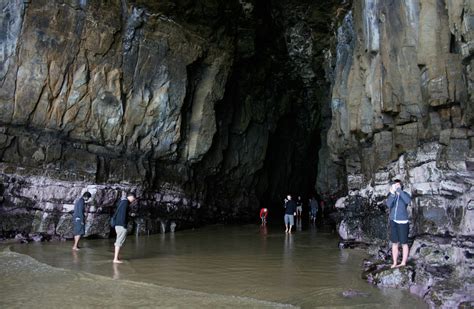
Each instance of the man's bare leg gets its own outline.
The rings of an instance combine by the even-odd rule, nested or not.
[[[291,233],[292,227],[292,225],[290,225],[288,232],[289,233]]]
[[[393,243],[392,246],[392,253],[393,263],[391,267],[392,268],[393,268],[397,267],[398,251],[398,243]]]
[[[285,228],[285,233],[289,233],[287,232],[289,231],[288,224],[285,224],[286,230]]]
[[[80,250],[78,246],[78,242],[79,242],[81,236],[79,235],[75,235],[74,238],[74,244],[72,248],[72,250]]]
[[[119,261],[119,257],[120,247],[119,246],[115,246],[115,250],[113,263],[123,263],[120,259]]]
[[[401,264],[397,265],[400,267],[401,266],[406,266],[407,258],[408,258],[409,250],[408,244],[403,244],[402,247],[402,260]]]

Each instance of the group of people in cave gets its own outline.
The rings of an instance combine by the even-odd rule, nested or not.
[[[404,190],[401,180],[395,180],[390,186],[386,204],[389,209],[390,229],[390,240],[392,243],[392,255],[393,261],[392,268],[398,267],[406,265],[409,250],[408,243],[409,222],[407,208],[411,200],[411,196]],[[115,229],[116,237],[113,263],[122,263],[119,257],[120,250],[124,243],[127,236],[128,210],[129,205],[137,200],[134,193],[130,192],[121,198],[110,221],[110,225]],[[75,201],[73,217],[73,226],[74,242],[72,250],[80,250],[78,245],[81,236],[85,234],[85,203],[91,199],[91,193],[86,191]],[[293,218],[301,218],[303,211],[303,202],[300,195],[295,201],[290,193],[284,200],[284,215],[285,233],[291,234],[295,219]],[[309,217],[312,222],[315,222],[318,212],[319,207],[321,207],[321,212],[324,217],[325,204],[323,199],[318,200],[314,195],[308,201]],[[268,208],[262,208],[259,215],[263,226],[267,223]],[[402,260],[398,265],[399,243],[402,247]]]
[[[294,201],[291,194],[288,194],[284,200],[284,205],[285,213],[284,220],[286,227],[285,232],[291,232],[291,226],[294,225],[294,218],[300,219],[303,215],[303,201],[300,195],[297,197],[296,201]],[[322,217],[324,217],[326,202],[322,199],[317,199],[314,195],[309,198],[308,203],[308,210],[309,220],[314,223],[315,223],[319,209],[321,208]],[[262,225],[267,224],[268,208],[261,208],[259,215]]]
[[[120,250],[124,243],[127,236],[128,212],[129,205],[136,201],[136,194],[129,192],[121,198],[110,221],[110,225],[115,229],[116,235],[116,240],[114,244],[115,249],[113,263],[121,264],[122,262],[119,257]],[[78,246],[81,236],[85,234],[85,203],[89,201],[91,197],[91,193],[86,191],[82,195],[82,196],[75,201],[73,216],[73,225],[74,243],[72,250],[76,251],[81,249]]]
[[[409,249],[408,244],[409,224],[407,208],[411,201],[411,196],[407,192],[403,190],[403,184],[399,179],[393,181],[389,188],[389,192],[387,197],[386,204],[389,209],[389,214],[390,240],[392,244],[392,257],[393,263],[390,268],[405,266],[408,258]],[[288,194],[284,200],[284,215],[285,233],[290,234],[295,223],[295,218],[300,219],[303,213],[303,202],[301,196],[297,197],[296,201],[292,199],[292,194]],[[316,220],[319,207],[321,207],[322,216],[324,216],[325,204],[323,199],[318,200],[314,195],[308,200],[309,216],[310,221],[314,223]],[[267,223],[268,209],[262,208],[259,215],[263,226]],[[402,260],[398,265],[399,247],[400,243],[402,248]]]

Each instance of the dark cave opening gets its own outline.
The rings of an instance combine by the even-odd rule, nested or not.
[[[323,50],[329,46],[331,38],[331,23],[328,19],[335,3],[323,8],[306,2],[271,1],[255,3],[252,18],[240,17],[228,23],[235,33],[235,52],[232,70],[227,83],[224,98],[215,106],[217,127],[217,132],[210,150],[203,161],[198,163],[195,176],[204,175],[204,181],[208,186],[207,203],[222,212],[221,220],[242,222],[254,220],[257,207],[267,207],[280,213],[283,199],[288,192],[295,196],[301,195],[306,206],[311,195],[317,195],[316,188],[318,157],[323,127],[321,120],[323,105],[328,103],[329,85],[324,68]],[[314,51],[291,57],[289,38],[303,40],[310,34]],[[252,145],[253,139],[266,139],[263,159],[246,162],[245,156],[258,157],[242,150],[246,143]],[[211,162],[222,160],[216,172],[209,173]],[[254,136],[251,130],[257,127],[264,127],[259,136]],[[298,33],[288,33],[296,26]],[[225,203],[235,204],[225,210]],[[314,72],[310,77],[305,72]]]
[[[290,193],[294,198],[301,196],[305,204],[312,195],[316,195],[315,185],[317,173],[318,152],[320,144],[319,131],[315,131],[307,133],[297,122],[295,114],[287,114],[279,120],[276,131],[270,136],[264,167],[268,181],[268,186],[262,194],[260,199],[261,205],[277,212],[282,212],[283,199]]]

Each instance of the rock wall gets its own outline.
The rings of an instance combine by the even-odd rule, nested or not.
[[[2,108],[1,121],[4,126],[2,137],[3,161],[7,163],[20,163],[33,168],[72,158],[70,165],[85,165],[77,171],[88,179],[114,180],[120,166],[127,166],[126,180],[141,181],[150,159],[170,159],[197,160],[209,149],[215,129],[214,104],[222,98],[231,63],[232,49],[223,39],[219,46],[170,21],[133,6],[123,8],[120,0],[106,4],[80,2],[64,2],[36,1],[25,5],[22,1],[7,1],[5,23],[22,26],[11,33],[13,37],[3,40],[4,52],[13,51],[12,55],[6,54],[3,63],[4,70],[1,100]],[[187,96],[195,102],[191,111],[189,123],[183,123],[182,110]],[[199,71],[199,80],[193,87],[193,92],[189,93],[190,66]],[[68,145],[52,144],[59,137],[71,141]],[[44,137],[44,132],[52,132],[53,138]],[[124,154],[132,158],[117,158]],[[188,145],[181,150],[180,144]],[[30,132],[39,131],[37,135]]]
[[[24,1],[8,0],[1,3],[2,9],[1,22],[4,34],[1,38],[0,87],[0,171],[2,178],[2,230],[10,232],[13,228],[26,232],[54,232],[47,221],[41,222],[41,227],[34,226],[39,217],[48,217],[54,212],[68,213],[67,207],[79,194],[82,189],[92,186],[98,195],[110,195],[109,190],[130,190],[144,192],[141,205],[146,208],[147,203],[159,203],[163,206],[172,202],[174,207],[183,206],[182,196],[187,195],[186,201],[203,200],[203,194],[185,188],[191,173],[184,165],[200,160],[211,146],[216,129],[214,106],[223,96],[233,59],[233,45],[229,37],[223,36],[214,40],[206,36],[204,31],[192,29],[146,7],[123,1],[100,2],[94,1]],[[114,199],[104,201],[99,197],[93,197],[98,212],[88,214],[88,220],[98,224],[105,223],[95,215],[113,204]],[[14,222],[19,207],[33,222],[10,226],[7,217]],[[168,192],[174,197],[164,203],[160,197],[147,200],[145,190],[152,190],[162,197]],[[55,224],[56,233],[66,236],[71,232],[60,232],[64,213]],[[105,224],[106,231],[87,232],[92,235],[108,236],[108,228]],[[117,200],[121,194],[114,193]]]
[[[121,191],[137,191],[141,194],[140,204],[145,210],[149,231],[154,232],[157,224],[175,222],[178,228],[218,222],[254,220],[260,204],[281,209],[281,199],[287,191],[302,194],[312,191],[317,168],[320,107],[326,98],[327,88],[322,69],[321,51],[326,45],[324,38],[329,36],[327,21],[338,1],[321,4],[282,0],[266,3],[252,0],[146,1],[137,0],[91,1],[74,0],[36,1],[5,0],[0,2],[0,23],[2,27],[0,38],[0,170],[2,198],[0,228],[4,233],[11,233],[19,212],[29,218],[17,227],[18,232],[33,233],[45,230],[33,224],[34,218],[56,218],[47,232],[68,236],[69,232],[58,230],[59,220],[68,214],[74,196],[91,187],[98,196],[111,194],[118,200]],[[91,216],[110,213],[113,201],[93,196]],[[96,231],[87,235],[105,236],[107,231]],[[71,193],[63,191],[62,187],[71,187]]]
[[[473,62],[474,8],[471,1],[430,0],[390,1],[365,0],[354,2],[351,10],[345,15],[338,30],[333,71],[332,98],[331,102],[332,120],[328,135],[328,149],[320,170],[330,171],[318,177],[318,186],[322,191],[328,188],[348,195],[338,200],[336,206],[339,210],[339,233],[343,239],[382,244],[387,241],[388,212],[384,204],[390,181],[397,178],[402,180],[414,199],[410,205],[412,246],[410,256],[415,268],[413,275],[404,286],[423,297],[433,306],[449,307],[472,301],[473,238],[474,168],[473,90],[472,86]],[[446,269],[452,270],[447,276]]]

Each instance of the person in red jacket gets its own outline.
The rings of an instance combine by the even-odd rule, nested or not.
[[[262,208],[260,211],[260,217],[262,221],[262,224],[265,224],[266,223],[266,219],[268,214],[268,209],[266,208]]]

